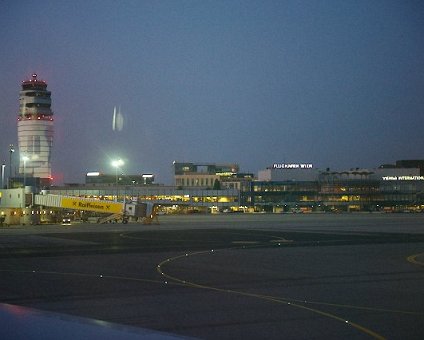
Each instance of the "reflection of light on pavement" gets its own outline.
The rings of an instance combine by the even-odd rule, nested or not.
[[[305,300],[301,301],[293,299],[246,292],[238,290],[228,289],[211,286],[200,284],[170,275],[164,272],[162,268],[170,263],[182,259],[180,258],[211,254],[215,250],[208,250],[206,251],[202,251],[189,253],[165,259],[157,265],[156,269],[159,274],[168,279],[191,288],[207,289],[210,290],[223,293],[232,294],[264,300],[275,303],[282,304],[295,308],[314,313],[343,323],[373,338],[382,340],[386,338],[372,330],[361,325],[345,319],[337,315],[314,308],[308,307],[308,301]],[[235,248],[219,249],[220,253],[227,250],[234,250]],[[242,249],[246,249],[244,245]],[[252,247],[256,247],[253,244]]]
[[[15,315],[17,315],[22,316],[27,314],[27,309],[23,307],[14,305],[4,304],[3,305],[4,309],[5,309]]]
[[[25,307],[0,303],[0,339],[24,339],[28,340],[43,339],[60,339],[64,340],[85,339],[97,340],[110,339],[124,339],[128,340],[153,339],[173,340],[181,338],[177,335],[156,331],[151,329],[139,328],[93,319],[73,316],[59,313],[51,312]]]
[[[259,242],[255,241],[232,241],[233,244],[256,244]]]
[[[411,263],[416,264],[422,266],[424,266],[424,262],[422,261],[417,260],[417,258],[421,256],[423,259],[424,261],[424,253],[420,253],[422,254],[418,254],[412,255],[408,257],[407,256],[407,261]]]
[[[293,240],[281,239],[273,239],[275,240],[270,240],[271,243],[289,243],[293,242]]]

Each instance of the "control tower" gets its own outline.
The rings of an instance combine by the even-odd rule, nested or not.
[[[39,177],[42,184],[47,185],[51,183],[51,151],[53,139],[53,113],[51,109],[51,92],[47,90],[47,82],[37,79],[37,74],[33,74],[31,79],[23,81],[19,99],[20,104],[17,127],[18,127],[18,139],[20,159],[19,168],[19,172],[25,177]]]

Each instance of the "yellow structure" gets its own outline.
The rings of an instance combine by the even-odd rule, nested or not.
[[[69,197],[63,197],[61,200],[61,207],[63,208],[81,210],[100,212],[100,213],[115,214],[123,213],[123,204],[109,201],[91,200]]]

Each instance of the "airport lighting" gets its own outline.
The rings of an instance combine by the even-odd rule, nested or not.
[[[24,189],[26,185],[26,163],[29,159],[30,158],[24,155],[23,157],[22,155],[23,167],[23,175],[24,179],[23,183]]]
[[[5,169],[6,165],[4,162],[1,166],[1,182],[2,184],[1,189],[4,189],[4,183]]]
[[[115,176],[116,192],[117,190],[116,196],[116,200],[117,202],[118,194],[118,169],[122,167],[124,165],[124,161],[121,159],[116,159],[118,160],[113,160],[111,164],[115,169]]]
[[[9,147],[9,171],[8,184],[8,188],[10,188],[12,175],[12,156],[15,151],[13,144],[10,144]]]

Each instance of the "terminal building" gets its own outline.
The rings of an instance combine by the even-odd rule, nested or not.
[[[99,172],[88,172],[85,177],[85,185],[101,186],[122,185],[155,185],[154,181],[155,177],[153,174],[129,175],[123,174],[106,174]]]
[[[295,164],[279,163],[258,172],[258,177],[254,179],[253,175],[230,171],[224,174],[220,171],[225,167],[211,165],[202,172],[194,163],[185,163],[189,170],[181,169],[180,165],[176,166],[175,179],[178,185],[168,186],[154,183],[154,175],[138,175],[134,176],[90,174],[86,175],[86,183],[55,186],[42,190],[39,182],[31,186],[0,190],[0,220],[8,224],[24,224],[60,221],[63,211],[33,205],[31,198],[35,193],[42,191],[50,194],[121,202],[149,202],[159,207],[162,213],[195,213],[241,212],[305,213],[312,212],[354,212],[358,211],[377,212],[424,212],[424,176],[418,162],[399,161],[395,164],[384,165],[374,169],[354,168],[342,171],[315,168],[312,164]],[[202,175],[214,180],[202,184]],[[238,165],[229,169],[238,171]],[[228,187],[231,183],[240,187]]]
[[[191,187],[216,188],[219,184],[219,182],[225,178],[231,177],[239,172],[239,166],[236,164],[226,164],[204,163],[182,163],[173,161],[175,185],[178,187]]]
[[[394,165],[385,165],[375,169],[365,169],[355,168],[343,171],[322,170],[315,168],[310,164],[274,164],[266,169],[258,172],[258,180],[252,181],[249,192],[242,193],[242,201],[258,210],[273,212],[302,212],[325,211],[341,212],[346,211],[385,211],[390,212],[413,211],[424,211],[424,177],[419,166],[421,161],[399,161]]]
[[[173,161],[174,171],[174,175],[175,185],[180,188],[185,188],[194,187],[206,189],[219,189],[223,188],[244,191],[248,189],[250,184],[254,177],[254,175],[249,173],[239,173],[239,165],[234,163],[227,164],[205,163],[181,163]]]

